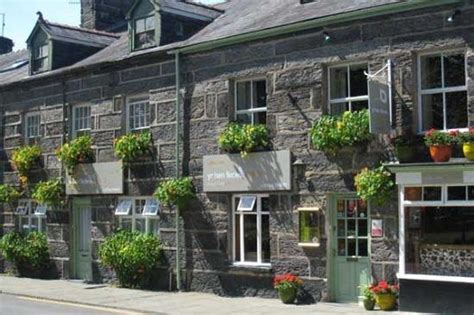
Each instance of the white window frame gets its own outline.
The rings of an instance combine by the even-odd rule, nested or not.
[[[126,112],[126,123],[128,131],[134,131],[145,130],[149,129],[152,123],[151,119],[152,115],[153,106],[150,102],[148,97],[135,97],[127,99]],[[134,121],[138,119],[139,123],[141,118],[142,117],[144,120],[144,124],[138,127],[133,128],[130,124],[131,115],[132,111],[131,109],[136,106],[143,105],[148,106],[148,117],[146,113],[144,116],[137,116],[133,116]],[[149,123],[147,124],[147,118]]]
[[[36,211],[36,206],[33,210],[33,206],[37,204],[36,203],[33,199],[20,199],[19,201],[19,205],[22,204],[27,208],[26,213],[27,214],[17,214],[18,218],[19,230],[22,231],[24,230],[22,223],[23,219],[27,218],[28,224],[28,231],[31,231],[31,228],[33,223],[33,219],[37,219],[38,224],[37,227],[36,231],[43,233],[47,232],[46,231],[46,213],[43,215],[37,215],[35,209]]]
[[[305,247],[320,247],[321,245],[321,238],[323,238],[323,234],[321,230],[321,209],[318,207],[302,207],[297,209],[298,211],[298,246]],[[320,231],[319,239],[318,242],[302,242],[300,232],[301,234],[301,230],[300,223],[301,225],[300,214],[303,212],[309,212],[317,214],[318,218],[318,227]]]
[[[238,266],[242,266],[271,267],[271,263],[262,263],[262,215],[270,215],[270,211],[262,211],[261,207],[262,205],[261,198],[269,198],[269,194],[241,194],[237,195],[233,195],[232,198],[232,257],[233,265]],[[257,262],[251,262],[245,261],[244,234],[244,223],[243,225],[245,215],[257,215]],[[255,214],[252,214],[247,211],[237,211],[236,204],[236,199],[244,197],[246,196],[256,196],[256,210]],[[236,231],[235,216],[239,214],[240,226],[240,261],[236,261],[236,248],[235,229]]]
[[[466,50],[460,49],[453,49],[449,50],[445,50],[434,52],[426,52],[418,54],[417,61],[417,81],[418,89],[417,87],[418,99],[418,132],[421,134],[427,130],[423,130],[423,106],[422,99],[424,95],[441,94],[443,95],[443,131],[448,131],[454,130],[467,131],[468,127],[455,128],[449,129],[446,128],[446,93],[467,91],[468,73],[468,69],[467,54]],[[465,70],[465,85],[463,86],[445,88],[444,67],[444,62],[441,62],[441,83],[443,87],[423,90],[422,88],[421,65],[421,58],[429,56],[439,56],[443,59],[445,54],[457,54],[455,53],[464,54]],[[469,121],[469,107],[466,103],[466,109]]]
[[[156,18],[154,14],[146,16],[140,17],[133,19],[133,45],[134,50],[146,49],[147,48],[156,46],[156,31],[157,33],[156,22],[157,24]],[[148,42],[142,46],[138,47],[136,39],[137,35],[146,33],[150,32],[154,31],[153,38],[154,43],[150,43]],[[141,20],[144,20],[144,31],[140,32],[137,32],[137,22]],[[147,23],[145,22],[149,19],[153,19],[154,24],[154,28],[152,29],[147,29]]]
[[[41,137],[41,116],[40,112],[29,112],[31,113],[26,113],[24,117],[25,125],[24,130],[25,128],[25,135],[24,133],[25,143],[27,144],[31,144],[33,143]],[[37,117],[37,121],[38,125],[36,126],[31,126],[30,118],[31,119],[36,118],[34,117]],[[34,129],[38,130],[37,131],[37,134],[33,136],[30,136],[29,131]]]
[[[92,129],[92,121],[91,110],[91,106],[87,104],[82,104],[84,105],[77,105],[73,106],[72,111],[72,132],[73,138],[76,138],[78,132],[84,132],[88,135]],[[82,115],[84,112],[85,107],[89,109],[89,115],[88,117],[84,116],[78,117],[77,112],[78,111],[82,111]],[[77,124],[81,121],[85,124],[87,121],[87,119],[89,124],[89,128],[77,128]]]
[[[144,196],[136,197],[128,196],[124,197],[120,197],[118,200],[119,204],[123,200],[132,200],[132,203],[130,211],[127,215],[115,215],[118,217],[118,221],[119,227],[122,227],[123,220],[131,220],[132,232],[137,231],[136,224],[137,220],[143,220],[144,218],[145,224],[145,234],[149,234],[153,233],[155,236],[159,234],[159,228],[155,234],[151,230],[151,220],[159,221],[159,210],[156,215],[144,215],[143,212],[144,208],[140,213],[136,213],[136,201],[144,201],[155,198],[152,196]]]
[[[368,105],[368,108],[370,108],[370,103],[369,94],[365,95],[353,97],[349,96],[344,98],[332,99],[331,96],[332,87],[331,84],[331,69],[342,68],[346,68],[347,74],[347,84],[348,93],[349,95],[351,86],[350,77],[350,68],[356,66],[367,65],[368,74],[371,70],[370,65],[367,61],[362,61],[360,62],[355,62],[329,66],[327,71],[328,89],[328,108],[330,115],[332,112],[332,104],[349,103],[349,111],[352,111],[352,102],[367,101]],[[368,81],[367,82],[367,93],[369,92]]]
[[[399,191],[398,195],[399,213],[399,271],[396,276],[400,279],[406,279],[428,281],[455,282],[460,283],[474,283],[474,277],[452,276],[431,275],[423,274],[406,273],[405,256],[405,207],[445,207],[449,206],[462,207],[474,207],[474,200],[466,201],[447,201],[447,187],[456,186],[474,186],[474,185],[464,184],[450,184],[446,185],[434,184],[427,185],[417,184],[398,185]],[[405,200],[405,189],[410,187],[441,187],[441,195],[442,193],[441,201],[413,201]]]
[[[266,106],[258,108],[259,107],[254,107],[254,91],[253,86],[254,82],[262,81],[265,82],[265,87],[267,83],[265,78],[258,77],[258,78],[247,79],[237,80],[234,83],[234,102],[235,106],[234,116],[234,120],[238,121],[237,120],[238,115],[242,114],[246,114],[251,116],[251,125],[255,124],[254,114],[258,113],[263,112],[267,113],[268,103],[268,94],[267,92]],[[238,110],[238,83],[246,83],[250,81],[250,100],[251,104],[249,109]]]

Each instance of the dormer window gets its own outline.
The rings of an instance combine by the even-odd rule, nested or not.
[[[35,73],[46,71],[49,69],[49,58],[48,60],[49,54],[49,46],[48,44],[44,44],[34,48],[33,54],[32,67],[32,72]]]
[[[153,15],[144,18],[140,18],[135,20],[135,25],[134,48],[139,49],[154,46],[156,45],[155,34],[155,16]]]

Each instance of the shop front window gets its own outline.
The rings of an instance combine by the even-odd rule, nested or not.
[[[135,197],[131,198],[124,198],[120,199],[115,211],[115,215],[117,216],[119,229],[130,231],[138,231],[136,232],[158,235],[159,229],[159,219],[158,215],[160,210],[160,206],[158,202],[151,197],[149,198],[143,197]]]
[[[243,195],[234,197],[233,223],[234,237],[233,242],[234,264],[261,265],[270,265],[270,240],[269,217],[269,201],[268,196],[260,195]]]
[[[405,274],[411,274],[441,276],[474,277],[474,186],[432,186],[430,187],[405,187],[404,192],[404,202],[405,266]]]

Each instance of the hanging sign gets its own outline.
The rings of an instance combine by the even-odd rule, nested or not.
[[[371,236],[374,237],[383,237],[383,220],[381,219],[372,219],[371,222]]]
[[[391,130],[392,120],[392,90],[391,73],[391,62],[389,59],[386,65],[381,69],[373,74],[366,73],[368,82],[369,98],[370,131],[372,134],[389,134]]]

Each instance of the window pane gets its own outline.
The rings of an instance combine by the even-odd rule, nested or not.
[[[461,201],[466,200],[466,186],[451,186],[453,187],[448,187],[448,200],[451,201]]]
[[[246,124],[250,124],[251,122],[251,114],[239,114],[236,116],[236,120],[240,123]]]
[[[351,110],[354,111],[360,111],[364,109],[368,109],[368,101],[358,101],[354,102],[351,102]]]
[[[348,96],[347,73],[347,67],[342,67],[338,68],[330,68],[330,95],[331,99],[345,98]]]
[[[300,237],[299,241],[303,243],[319,243],[320,236],[319,223],[319,217],[318,212],[304,211],[299,211],[299,217]]]
[[[149,233],[154,235],[157,236],[159,235],[159,220],[155,219],[149,219]]]
[[[352,97],[368,95],[368,87],[367,78],[364,72],[368,72],[367,65],[355,65],[350,67],[350,97]]]
[[[142,233],[145,233],[146,231],[145,219],[136,219],[135,222],[135,231]]]
[[[452,93],[446,93],[446,99],[447,129],[458,128],[464,128],[468,126],[467,107],[467,92],[454,92]]]
[[[421,60],[420,64],[421,68],[421,88],[423,89],[442,88],[441,63],[441,55],[435,56],[425,56],[420,58]]]
[[[406,187],[404,190],[404,200],[411,201],[421,201],[422,199],[422,187]]]
[[[261,211],[264,212],[269,212],[270,210],[270,205],[269,198],[267,197],[262,197],[261,200]]]
[[[254,114],[254,124],[261,124],[266,125],[266,112],[259,112]]]
[[[430,95],[422,95],[422,112],[423,126],[423,130],[428,130],[432,128],[439,129],[444,129],[443,120],[443,94],[432,94]]]
[[[244,255],[245,261],[257,262],[257,219],[257,215],[244,215]]]
[[[132,231],[132,219],[130,218],[124,218],[121,220],[120,227],[122,229],[128,231]]]
[[[340,237],[345,237],[345,221],[343,220],[338,220],[337,227],[337,235]]]
[[[138,19],[137,21],[136,19],[135,32],[137,33],[141,33],[145,31],[145,20],[143,19]]]
[[[346,244],[345,239],[339,239],[338,242],[338,256],[346,256]]]
[[[356,234],[356,221],[353,219],[348,219],[347,222],[347,236],[355,236]]]
[[[240,253],[241,249],[240,244],[240,215],[235,215],[234,219],[235,221],[234,239],[235,253],[235,259],[236,261],[240,261],[241,260]]]
[[[147,31],[152,30],[156,29],[155,28],[155,19],[152,15],[152,17],[148,17],[146,20],[146,29]]]
[[[347,241],[348,245],[347,243],[348,249],[347,247],[348,253],[347,251],[347,256],[356,256],[356,240],[354,239],[348,239]]]
[[[262,251],[262,262],[265,263],[269,263],[270,261],[270,234],[269,219],[269,215],[262,215],[261,220],[262,228],[261,226],[262,239],[262,243],[261,247]]]
[[[266,96],[267,98],[266,91],[266,81],[257,81],[253,82],[253,89],[254,87],[253,96],[254,98],[253,103],[253,107],[256,108],[266,107]]]
[[[465,59],[463,54],[456,54],[452,55],[445,55],[444,57],[445,87],[464,86],[466,83]]]
[[[423,200],[426,201],[441,201],[441,187],[424,187],[423,190]]]
[[[474,186],[468,186],[468,200],[474,200]]]
[[[367,220],[365,219],[359,219],[358,222],[358,236],[363,237],[367,237],[368,235],[368,227]]]
[[[368,248],[367,243],[369,242],[365,239],[359,239],[358,242],[358,256],[360,256],[364,257],[368,256]]]
[[[332,103],[330,106],[330,114],[333,115],[342,115],[344,112],[349,110],[349,103]]]
[[[251,82],[249,81],[247,82],[238,82],[237,85],[237,110],[242,110],[251,108],[251,85],[250,87]]]
[[[357,209],[356,204],[357,206],[357,201],[355,200],[350,200],[347,202],[346,215],[348,217],[352,217],[357,216]]]

